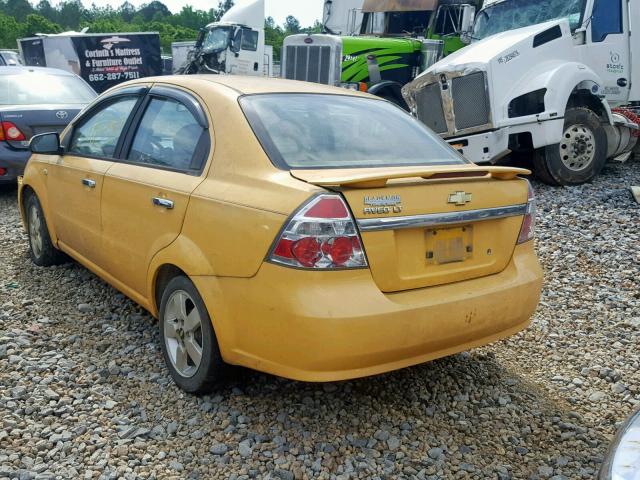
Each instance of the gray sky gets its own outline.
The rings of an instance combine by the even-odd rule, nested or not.
[[[296,17],[304,27],[312,25],[316,19],[321,21],[323,5],[323,0],[266,0],[266,15],[274,18],[278,24],[282,24],[288,15],[292,15]],[[217,6],[219,0],[160,0],[173,12],[177,12],[185,5],[190,5],[197,9],[206,10]],[[125,0],[93,0],[96,4],[100,6],[108,4],[118,8]],[[137,6],[147,3],[151,0],[129,0],[133,4]],[[82,0],[85,5],[90,5],[92,0]],[[243,3],[248,0],[236,0],[236,4]]]

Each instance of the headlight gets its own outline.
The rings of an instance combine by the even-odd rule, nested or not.
[[[369,89],[366,83],[362,82],[358,82],[356,83],[351,82],[349,83],[342,83],[341,82],[340,87],[345,88],[351,90],[365,92]]]
[[[616,435],[600,471],[599,480],[640,480],[640,409],[629,418]]]
[[[359,89],[359,83],[341,83],[340,86],[341,87],[346,89],[358,91]]]

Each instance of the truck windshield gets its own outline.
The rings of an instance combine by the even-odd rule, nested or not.
[[[283,169],[301,169],[412,166],[463,164],[467,161],[429,129],[399,108],[383,100],[341,95],[311,94],[291,94],[248,95],[241,98],[240,104],[255,134],[274,165]]]
[[[204,51],[212,51],[223,50],[228,48],[231,31],[231,27],[213,27],[208,33],[203,43],[202,47]]]
[[[586,0],[507,0],[486,8],[479,12],[475,23],[473,36],[475,40],[480,40],[492,35],[503,32],[546,22],[553,20],[567,18],[570,23],[572,31],[581,25]]]

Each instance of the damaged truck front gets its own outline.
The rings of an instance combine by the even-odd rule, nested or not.
[[[414,115],[476,163],[496,163],[513,151],[533,153],[535,171],[541,180],[554,185],[572,185],[587,182],[597,175],[608,158],[625,158],[637,143],[640,99],[640,65],[633,69],[632,58],[640,58],[640,43],[631,41],[630,32],[640,26],[640,0],[503,0],[491,3],[477,14],[473,35],[474,43],[437,63],[404,88],[403,93]]]
[[[188,52],[185,62],[177,69],[176,74],[196,74],[200,73],[269,76],[273,76],[273,51],[271,46],[265,45],[264,18],[264,0],[255,0],[232,7],[218,22],[212,23],[201,29],[194,47]]]

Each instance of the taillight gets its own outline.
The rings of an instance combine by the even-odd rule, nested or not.
[[[340,196],[332,194],[323,194],[313,198],[302,206],[288,221],[281,234],[276,240],[269,256],[269,260],[276,263],[298,268],[319,269],[354,268],[366,267],[367,263],[355,223],[344,201]]]
[[[524,243],[533,239],[535,235],[535,222],[536,208],[534,191],[529,182],[528,183],[528,197],[527,206],[520,232],[518,240],[518,244]]]
[[[27,140],[25,136],[16,125],[11,122],[7,121],[3,121],[1,124],[2,128],[2,134],[0,134],[0,140],[15,141],[24,141]]]

